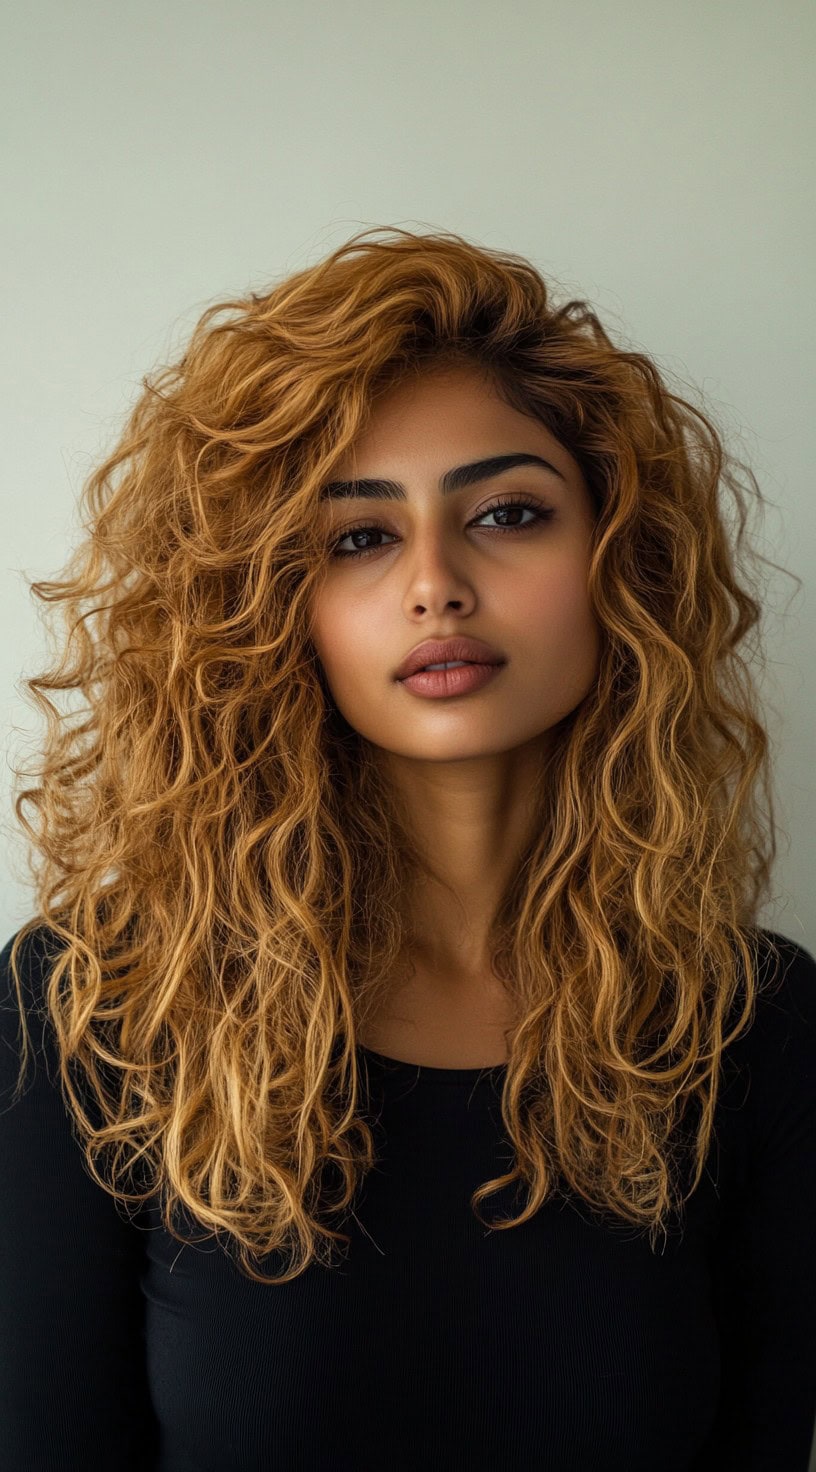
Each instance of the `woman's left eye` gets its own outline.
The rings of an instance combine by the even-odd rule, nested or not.
[[[504,534],[526,532],[536,529],[541,522],[546,522],[554,516],[554,509],[542,506],[534,501],[516,497],[498,501],[483,511],[474,520],[474,524],[480,522],[486,517],[498,512],[521,511],[527,510],[534,513],[532,520],[509,525],[501,525],[486,529],[499,531]],[[339,558],[364,556],[373,551],[381,550],[381,546],[376,545],[349,550],[341,550],[341,543],[351,537],[371,532],[393,535],[375,523],[364,523],[347,529],[333,545],[331,549],[332,556]]]

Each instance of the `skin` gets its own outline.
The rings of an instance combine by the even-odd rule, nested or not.
[[[414,959],[420,1015],[444,1008],[447,1019],[489,1018],[493,1000],[487,944],[489,921],[531,833],[531,793],[552,729],[583,701],[596,684],[601,650],[601,633],[588,602],[587,585],[595,512],[581,468],[566,448],[537,420],[520,413],[499,399],[476,367],[444,367],[393,388],[379,400],[365,432],[330,478],[384,477],[405,485],[407,501],[354,498],[320,504],[328,542],[345,550],[373,547],[363,558],[333,558],[313,609],[312,640],[335,702],[349,724],[380,752],[390,780],[400,792],[433,875],[408,902],[423,944]],[[392,674],[408,652],[424,638],[461,635],[481,637],[504,655],[508,663],[484,688],[456,698],[423,699],[396,682]],[[445,470],[480,458],[519,451],[540,454],[562,472],[564,480],[538,466],[517,467],[443,497],[438,484]],[[529,510],[484,513],[491,503],[519,492],[555,515],[539,522]],[[349,537],[346,528],[375,523],[382,530]],[[500,529],[521,522],[533,528],[520,533]]]

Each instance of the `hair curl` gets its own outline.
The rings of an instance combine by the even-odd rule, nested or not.
[[[561,1183],[595,1208],[656,1233],[682,1204],[680,1122],[695,1111],[693,1191],[708,1155],[722,1051],[752,1021],[761,933],[756,922],[777,850],[767,737],[751,672],[737,649],[760,621],[761,605],[737,574],[747,511],[733,459],[707,416],[670,391],[645,354],[616,346],[583,300],[556,306],[540,273],[524,258],[475,246],[458,235],[373,228],[269,289],[204,310],[178,363],[146,376],[117,444],[83,486],[85,537],[58,580],[30,584],[39,600],[61,604],[67,638],[57,665],[24,683],[48,723],[44,748],[13,808],[39,854],[33,874],[38,912],[15,937],[11,958],[25,1038],[18,1091],[28,1054],[17,960],[22,941],[44,922],[57,939],[45,998],[59,1049],[61,1083],[95,1181],[122,1202],[161,1192],[165,1227],[179,1239],[176,1206],[237,1248],[241,1270],[260,1283],[287,1282],[348,1237],[323,1218],[345,1210],[375,1157],[354,1041],[411,947],[400,895],[423,864],[369,747],[336,710],[310,639],[310,607],[327,559],[316,512],[320,488],[363,429],[379,393],[437,363],[477,364],[508,404],[539,419],[581,464],[596,510],[588,593],[605,641],[597,688],[559,727],[541,775],[539,824],[491,923],[494,968],[515,996],[519,1021],[509,1037],[501,1116],[516,1153],[513,1170],[475,1190],[470,1205],[483,1225],[502,1231],[529,1219]],[[515,1182],[529,1189],[518,1215],[485,1222],[480,1203]],[[740,507],[734,546],[717,497],[726,485]],[[82,690],[84,709],[61,715],[47,692]],[[281,1274],[262,1274],[258,1255],[288,1252]]]

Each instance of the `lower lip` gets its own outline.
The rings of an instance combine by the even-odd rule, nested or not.
[[[486,685],[499,671],[504,665],[478,664],[467,664],[447,670],[439,670],[421,671],[398,682],[413,693],[428,697],[450,697],[472,692]]]

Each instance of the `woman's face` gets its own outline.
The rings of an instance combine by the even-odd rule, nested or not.
[[[338,480],[385,479],[402,487],[390,498],[325,497],[320,506],[321,525],[334,552],[313,608],[312,639],[336,704],[352,729],[393,757],[437,764],[512,753],[529,742],[536,745],[586,697],[597,679],[601,636],[587,599],[587,581],[594,517],[590,494],[577,461],[539,422],[516,411],[495,395],[476,368],[433,370],[421,379],[398,385],[379,401],[366,432],[335,473]],[[469,693],[432,699],[415,694],[395,676],[406,654],[424,639],[460,636],[479,638],[494,647],[506,662],[485,686]],[[443,495],[441,480],[450,469],[493,457],[517,454],[542,456],[554,469],[522,464]],[[492,511],[498,498],[510,506],[518,497],[534,509]],[[378,529],[350,537],[347,530],[364,526]],[[360,557],[342,555],[367,548]]]

